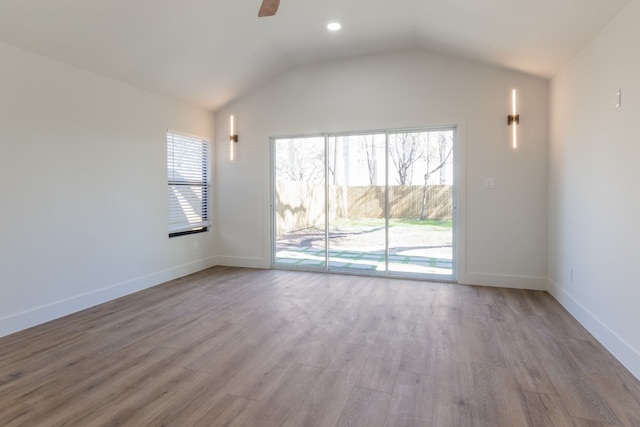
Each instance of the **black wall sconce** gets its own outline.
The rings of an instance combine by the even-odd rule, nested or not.
[[[230,117],[230,160],[233,161],[235,156],[234,150],[234,143],[238,143],[238,134],[235,133],[235,128],[234,117],[232,114]]]
[[[517,141],[517,127],[520,122],[519,114],[517,114],[516,101],[516,91],[517,90],[513,89],[512,94],[512,114],[508,115],[507,120],[508,126],[514,125],[513,126],[512,141],[512,145],[515,150],[518,146]]]

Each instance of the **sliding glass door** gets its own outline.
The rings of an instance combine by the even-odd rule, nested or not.
[[[275,256],[275,264],[282,265],[322,268],[326,267],[326,219],[326,180],[325,137],[309,137],[307,138],[274,139],[274,180]]]
[[[454,128],[348,134],[338,134],[314,137],[273,139],[274,266],[280,267],[368,273],[375,274],[435,276],[445,279],[454,279],[453,239],[454,235]]]
[[[454,131],[450,130],[402,132],[388,134],[389,177],[388,194],[389,201],[388,254],[390,271],[435,275],[453,276],[453,141]]]
[[[330,214],[328,221],[329,253],[329,269],[334,270],[374,271],[381,272],[386,271],[386,217],[385,213],[386,199],[385,134],[332,136],[328,138],[328,165],[329,191],[328,205]]]

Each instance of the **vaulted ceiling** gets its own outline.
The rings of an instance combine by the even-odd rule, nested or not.
[[[423,49],[457,56],[517,70],[547,78],[551,77],[595,36],[630,0],[282,0],[277,14],[273,17],[257,18],[260,0],[0,0],[0,41],[145,89],[176,98],[215,111],[226,103],[286,70],[301,64],[356,55],[402,49]],[[335,34],[326,30],[326,23],[339,20],[343,28]]]

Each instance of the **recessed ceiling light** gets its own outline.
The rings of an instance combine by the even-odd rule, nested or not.
[[[331,31],[337,31],[341,29],[341,24],[337,22],[332,22],[327,25],[327,29]]]

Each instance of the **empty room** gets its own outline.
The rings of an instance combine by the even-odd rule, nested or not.
[[[640,203],[633,190],[640,182],[640,132],[635,121],[640,114],[640,0],[472,1],[452,0],[281,0],[91,1],[1,0],[0,9],[0,426],[589,426],[640,426],[640,265],[637,261]]]

